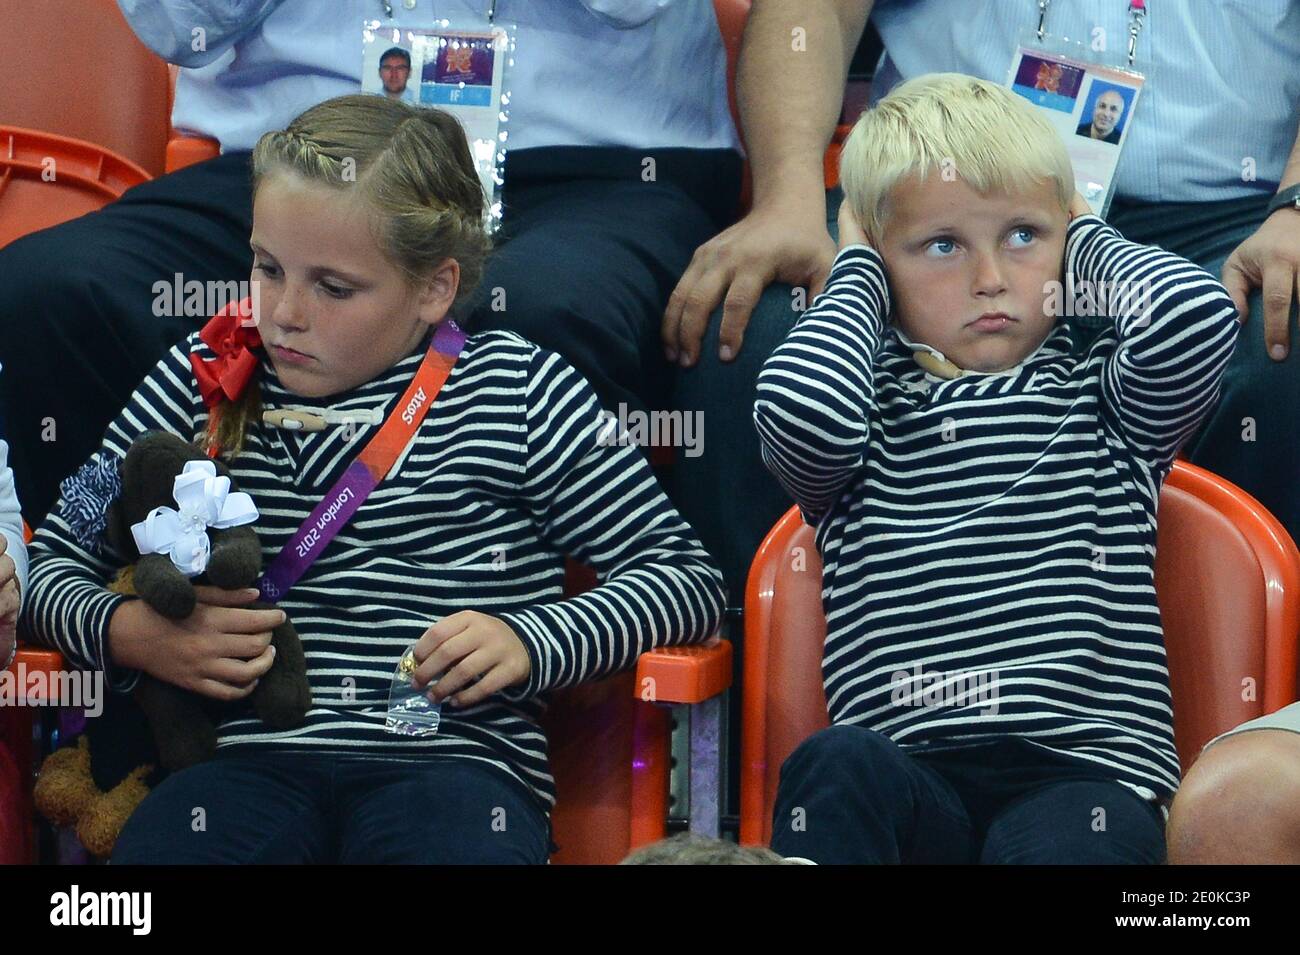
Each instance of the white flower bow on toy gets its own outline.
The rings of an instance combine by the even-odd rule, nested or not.
[[[174,483],[174,497],[179,508],[161,507],[153,509],[144,521],[132,525],[131,530],[140,554],[167,554],[178,569],[190,578],[203,574],[211,554],[207,528],[223,529],[253,522],[259,515],[250,495],[243,492],[230,493],[231,481],[227,476],[217,476],[213,461],[188,461]]]

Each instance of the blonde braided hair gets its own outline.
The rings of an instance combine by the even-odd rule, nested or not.
[[[417,107],[379,95],[355,94],[330,99],[303,112],[283,130],[268,132],[259,139],[252,153],[253,194],[272,171],[287,170],[310,182],[359,191],[379,223],[378,239],[386,257],[416,285],[450,257],[459,264],[460,282],[454,306],[462,304],[478,285],[491,244],[484,227],[485,198],[463,129],[455,118],[442,110]],[[262,417],[260,387],[255,378],[235,401],[214,408],[216,424],[208,436],[212,451],[240,452],[245,432]]]

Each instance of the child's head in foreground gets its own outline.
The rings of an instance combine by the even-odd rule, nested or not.
[[[788,864],[786,860],[769,849],[761,846],[741,846],[727,840],[706,837],[690,833],[680,833],[638,849],[621,861],[620,865],[771,865]]]
[[[907,339],[934,347],[962,369],[985,372],[1009,369],[1031,354],[1048,336],[1057,318],[1045,305],[1053,283],[1061,281],[1068,213],[1074,189],[1070,160],[1057,134],[1029,103],[1004,87],[960,74],[929,74],[901,84],[861,117],[846,142],[841,159],[841,179],[849,205],[872,246],[883,256],[890,281],[894,320]]]

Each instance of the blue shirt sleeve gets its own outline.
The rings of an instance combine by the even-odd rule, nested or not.
[[[260,25],[284,0],[117,0],[119,7],[132,29],[143,43],[166,61],[187,68],[199,67],[212,62],[233,45]]]

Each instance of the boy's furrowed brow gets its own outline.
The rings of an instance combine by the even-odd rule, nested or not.
[[[1052,217],[1038,208],[1020,211],[1008,217],[1006,225],[1010,228],[1022,225],[1032,225],[1046,230],[1052,223]]]
[[[923,246],[941,236],[960,237],[961,231],[956,225],[948,221],[941,221],[932,224],[928,223],[920,224],[916,228],[909,230],[910,234],[905,241],[906,245],[915,248]]]

